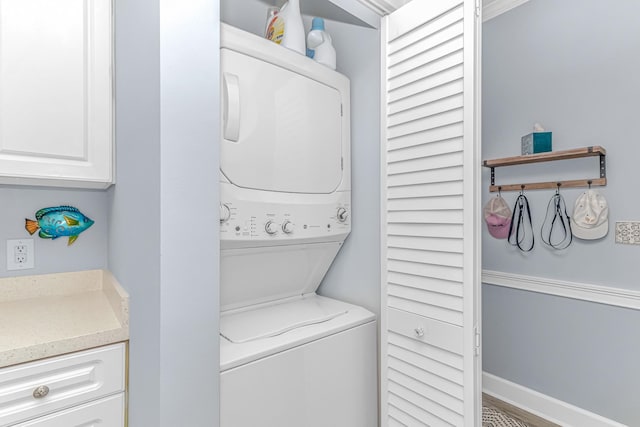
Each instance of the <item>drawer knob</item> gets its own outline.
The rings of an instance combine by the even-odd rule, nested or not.
[[[424,329],[421,327],[417,327],[419,328],[414,329],[414,331],[417,337],[423,337],[424,335]]]
[[[36,398],[42,398],[48,395],[48,394],[50,390],[46,385],[44,385],[37,387],[33,392],[33,397]]]

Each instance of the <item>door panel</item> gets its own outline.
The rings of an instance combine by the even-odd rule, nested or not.
[[[383,28],[385,46],[383,70],[386,92],[383,159],[383,212],[382,299],[383,303],[381,373],[382,426],[473,426],[478,424],[480,411],[479,351],[476,347],[476,336],[479,326],[479,190],[479,153],[477,67],[478,41],[475,3],[467,0],[414,0],[385,18]]]
[[[315,193],[330,193],[336,190],[342,179],[343,166],[342,151],[342,102],[340,92],[336,89],[295,72],[229,49],[221,48],[223,107],[223,138],[221,144],[221,170],[230,181],[240,187],[271,191]]]

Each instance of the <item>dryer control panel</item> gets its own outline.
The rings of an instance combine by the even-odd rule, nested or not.
[[[350,192],[342,192],[323,195],[306,195],[286,193],[262,194],[270,200],[255,200],[256,192],[252,191],[248,200],[242,198],[242,192],[236,187],[232,193],[225,192],[223,184],[221,193],[220,214],[220,231],[223,247],[229,248],[246,246],[246,242],[251,242],[251,246],[318,242],[344,240],[349,233],[351,227]]]

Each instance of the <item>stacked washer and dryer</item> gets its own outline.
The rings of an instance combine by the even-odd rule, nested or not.
[[[318,295],[316,291],[351,229],[350,134],[350,84],[346,77],[305,57],[247,32],[222,24],[221,36],[222,126],[220,173],[221,293],[220,345],[221,427],[369,427],[377,425],[377,356],[375,316],[364,308]]]

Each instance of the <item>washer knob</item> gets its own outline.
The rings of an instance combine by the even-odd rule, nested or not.
[[[290,221],[286,220],[282,225],[282,228],[283,232],[287,234],[291,234],[294,230],[294,224]]]
[[[337,211],[337,218],[339,222],[344,222],[347,220],[348,216],[348,214],[346,209],[342,207],[339,207]]]
[[[269,235],[273,235],[277,233],[278,229],[277,225],[272,221],[270,220],[266,222],[265,226],[265,230]]]
[[[220,203],[220,223],[222,223],[230,219],[230,214],[231,216],[229,205]]]

